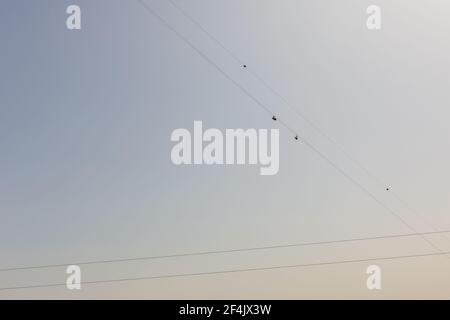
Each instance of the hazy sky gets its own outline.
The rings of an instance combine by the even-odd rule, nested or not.
[[[40,0],[1,0],[0,9],[0,268],[131,257],[411,233],[406,225],[331,166],[277,122],[134,0]],[[295,130],[417,231],[450,230],[450,152],[449,103],[450,41],[450,4],[444,0],[423,1],[299,0],[174,0],[281,95],[383,183],[369,176],[237,63],[166,0],[143,0],[186,38]],[[0,291],[0,298],[428,298],[450,298],[450,260],[443,256],[379,262],[384,289],[377,292],[366,290],[366,267],[374,262],[181,278],[89,285],[78,292],[69,292],[65,287]],[[419,237],[344,244],[91,266],[82,267],[83,281],[322,262],[432,252],[430,245]],[[276,176],[259,176],[259,166],[174,166],[170,159],[172,130],[180,127],[192,130],[194,120],[201,120],[207,128],[280,128],[280,170]],[[66,282],[65,268],[0,272],[0,288]],[[72,3],[82,7],[82,30],[70,31],[66,29],[66,7]],[[366,8],[373,3],[382,8],[382,30],[370,32],[366,27]],[[447,236],[428,237],[440,250],[450,250],[450,232]],[[407,207],[384,188],[388,186],[407,203]]]

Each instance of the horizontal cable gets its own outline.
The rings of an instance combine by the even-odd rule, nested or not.
[[[450,254],[450,251],[437,252],[430,253],[405,255],[371,258],[363,259],[343,260],[302,264],[286,265],[263,267],[251,268],[235,269],[193,273],[184,273],[172,274],[153,276],[120,278],[116,279],[100,280],[81,282],[82,285],[112,283],[149,280],[164,279],[187,277],[204,276],[213,275],[230,274],[248,272],[264,271],[288,269],[335,265],[343,264],[393,260],[414,258],[439,256],[447,254]],[[0,291],[26,289],[58,287],[66,286],[66,284],[58,283],[54,283],[52,284],[43,284],[23,286],[7,287],[0,287]]]
[[[0,272],[39,269],[62,267],[66,267],[70,265],[86,265],[103,264],[127,262],[151,260],[175,258],[194,256],[200,256],[221,254],[258,251],[276,249],[300,247],[326,245],[374,240],[391,239],[419,236],[416,234],[410,233],[408,234],[401,234],[381,236],[353,238],[336,240],[313,242],[294,243],[288,244],[243,248],[210,251],[192,252],[164,255],[144,256],[138,257],[101,260],[87,261],[64,263],[30,266],[13,267],[0,269]],[[426,232],[418,234],[422,236],[429,235],[450,233],[450,230],[443,230],[441,231]]]

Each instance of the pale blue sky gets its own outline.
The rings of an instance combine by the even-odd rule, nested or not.
[[[408,228],[301,143],[295,142],[289,132],[280,126],[280,170],[277,176],[260,176],[257,166],[175,166],[170,162],[171,132],[178,127],[192,129],[194,120],[201,120],[207,128],[279,128],[264,111],[143,9],[138,2],[114,0],[40,1],[2,0],[0,12],[0,268],[5,267],[115,258],[392,234],[410,232]],[[448,86],[450,66],[448,34],[450,6],[447,1],[374,1],[174,0],[296,107],[356,159],[397,192],[429,222],[425,224],[358,168],[266,89],[166,1],[145,1],[230,75],[337,164],[420,231],[450,229],[448,186],[450,175]],[[364,287],[365,264],[340,267],[345,279],[335,279],[333,268],[316,270],[232,275],[218,279],[204,278],[116,284],[113,291],[104,285],[69,294],[62,289],[37,289],[0,293],[0,297],[167,297],[371,297]],[[429,248],[422,239],[355,246],[269,252],[259,255],[242,254],[217,257],[89,267],[84,273],[89,280],[128,276],[234,268],[423,252]],[[395,297],[421,293],[450,298],[449,283],[439,282],[448,275],[448,259],[440,257],[428,260],[389,263],[391,283],[380,296]],[[0,274],[0,287],[65,281],[64,269]],[[82,8],[82,31],[70,31],[65,28],[66,6],[75,3]],[[376,2],[382,9],[382,31],[367,31],[365,9]],[[412,291],[405,289],[410,280],[402,272],[406,267],[418,282]],[[436,240],[443,249],[449,249],[449,241]]]

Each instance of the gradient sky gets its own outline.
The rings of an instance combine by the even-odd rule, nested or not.
[[[41,1],[1,0],[0,13],[0,268],[212,250],[407,233],[411,230],[302,143],[294,141],[290,132],[280,127],[280,170],[276,176],[260,176],[258,166],[174,166],[170,159],[170,133],[177,128],[192,129],[194,120],[202,120],[206,128],[279,128],[266,113],[135,1],[111,0]],[[450,64],[450,4],[444,0],[423,1],[299,0],[174,0],[251,68],[383,183],[372,179],[240,66],[166,0],[144,1],[276,114],[414,228],[421,232],[450,229],[450,175],[449,80]],[[375,292],[366,289],[366,263],[196,277],[88,285],[78,293],[59,288],[0,291],[1,298],[450,298],[450,260],[442,256],[376,263],[383,269],[383,290]],[[83,281],[267,266],[424,253],[434,250],[422,238],[410,238],[237,254],[91,266],[83,268]],[[0,287],[66,282],[65,268],[0,272]],[[82,31],[66,30],[66,6],[77,3],[82,9]],[[382,8],[382,31],[369,31],[366,27],[366,7],[374,3]],[[450,234],[428,238],[442,250],[450,250]],[[386,185],[399,194],[413,211],[385,190]]]

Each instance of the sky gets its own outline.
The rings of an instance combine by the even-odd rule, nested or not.
[[[422,1],[300,0],[172,0],[221,43],[215,42],[167,0],[142,0],[234,81],[228,79],[136,1],[104,0],[1,0],[0,11],[0,269],[99,260],[221,250],[450,230],[448,183],[450,179],[449,98],[450,44],[448,40],[450,3],[443,0]],[[1,288],[66,283],[65,266],[0,272],[0,299],[84,299],[213,299],[224,298],[309,299],[450,298],[450,257],[441,255],[413,258],[134,281],[87,284],[80,291],[58,287],[5,290]],[[324,245],[82,266],[82,281],[132,278],[376,258],[450,251],[450,233]],[[235,128],[280,129],[280,170],[275,176],[260,176],[258,165],[175,166],[171,160],[171,134],[177,127],[192,130],[195,120],[202,120],[205,128],[231,129]],[[82,30],[66,29],[66,8],[73,3],[82,8]],[[367,7],[373,3],[381,7],[382,27],[378,32],[366,29]],[[382,268],[382,290],[368,290],[366,268],[373,263]],[[259,100],[300,136],[300,141],[238,88],[233,81]],[[249,68],[241,67],[228,52],[241,59]],[[308,119],[300,118],[283,99]]]

